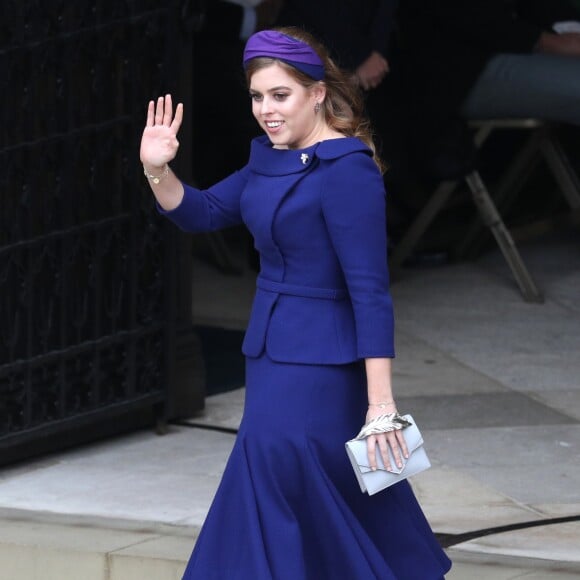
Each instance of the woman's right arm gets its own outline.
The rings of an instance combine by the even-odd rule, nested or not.
[[[146,124],[141,141],[140,154],[141,161],[150,186],[161,208],[167,211],[173,210],[180,205],[184,195],[184,186],[167,165],[176,157],[179,146],[177,135],[183,119],[183,105],[178,103],[174,116],[171,95],[167,95],[159,98],[155,106],[154,101],[149,101]]]

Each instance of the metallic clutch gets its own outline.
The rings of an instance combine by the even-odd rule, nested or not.
[[[423,445],[423,438],[411,415],[390,414],[379,417],[368,423],[355,438],[345,443],[346,449],[362,492],[372,495],[396,483],[427,469],[431,466]],[[366,437],[371,434],[390,431],[397,429],[402,429],[409,453],[408,459],[402,458],[403,464],[401,468],[397,467],[392,453],[389,448],[391,466],[394,471],[387,471],[384,467],[381,456],[377,449],[377,471],[372,471],[369,465],[367,450]]]

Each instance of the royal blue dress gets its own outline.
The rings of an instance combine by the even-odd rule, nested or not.
[[[184,575],[185,580],[441,580],[451,564],[436,540],[407,482],[400,483],[372,497],[361,493],[343,444],[358,432],[364,420],[367,404],[364,358],[394,356],[392,306],[388,286],[384,186],[367,146],[355,138],[333,139],[302,150],[275,150],[264,136],[253,141],[248,166],[205,192],[187,186],[181,206],[165,214],[185,231],[208,231],[244,222],[252,233],[262,261],[256,294],[243,348],[246,359],[246,402],[240,430],[220,484]]]

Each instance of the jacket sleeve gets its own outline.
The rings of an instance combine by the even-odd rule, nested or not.
[[[234,173],[206,190],[200,190],[184,183],[184,196],[179,206],[172,210],[166,212],[157,204],[158,212],[167,217],[183,230],[189,232],[204,232],[217,230],[240,224],[242,220],[240,210],[240,198],[248,179],[248,171],[247,167]]]
[[[334,161],[322,190],[322,210],[331,240],[342,269],[354,311],[357,338],[357,353],[360,358],[385,357],[394,357],[394,318],[388,278],[385,192],[382,177],[372,158],[364,153],[354,153]]]

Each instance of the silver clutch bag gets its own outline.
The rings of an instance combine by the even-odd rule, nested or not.
[[[346,450],[362,492],[372,495],[396,483],[427,469],[431,466],[423,445],[423,438],[411,415],[396,416],[393,423],[393,415],[383,415],[365,426],[356,438],[346,442]],[[402,458],[402,467],[398,468],[389,447],[390,460],[392,471],[386,471],[381,456],[377,449],[377,471],[372,471],[369,465],[367,450],[366,438],[369,434],[389,431],[402,428],[409,454],[408,459]],[[397,424],[398,419],[404,420]]]

